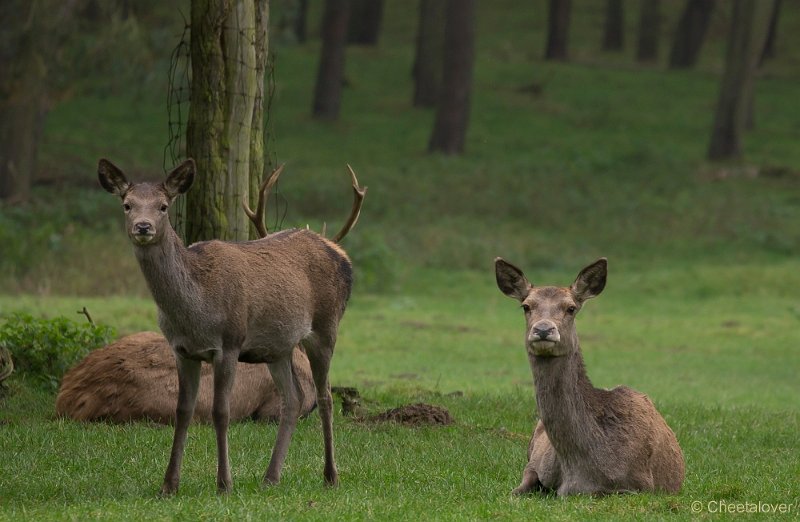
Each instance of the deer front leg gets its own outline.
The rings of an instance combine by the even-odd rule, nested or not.
[[[212,415],[216,435],[218,464],[217,483],[218,493],[228,493],[232,487],[232,479],[230,469],[227,435],[230,417],[230,396],[235,377],[238,352],[225,350],[213,360],[214,372],[214,393]]]
[[[292,436],[296,426],[300,408],[300,403],[291,365],[291,350],[289,356],[277,362],[268,364],[269,369],[281,397],[282,401],[278,431],[270,462],[264,478],[264,484],[277,484],[280,480],[281,472]]]
[[[176,355],[179,384],[178,400],[176,409],[175,428],[170,460],[168,465],[160,492],[161,496],[170,496],[177,492],[180,479],[180,470],[184,452],[188,428],[193,416],[199,387],[200,369],[200,361],[186,359]]]

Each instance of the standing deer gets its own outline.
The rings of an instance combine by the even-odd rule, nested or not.
[[[219,492],[230,492],[232,482],[229,464],[227,436],[230,398],[237,362],[266,363],[283,400],[277,437],[264,479],[265,484],[278,483],[300,408],[291,362],[294,346],[301,343],[308,357],[315,386],[324,442],[324,478],[327,485],[338,484],[332,429],[332,403],[328,375],[340,321],[352,289],[352,265],[342,247],[309,230],[285,230],[254,241],[239,242],[205,241],[185,247],[171,226],[167,211],[174,198],[190,189],[195,173],[195,161],[188,159],[169,173],[163,182],[129,183],[122,171],[106,159],[99,160],[98,177],[104,189],[122,199],[127,233],[149,288],[158,307],[159,326],[173,349],[178,371],[179,389],[173,445],[161,492],[165,496],[177,492],[187,433],[197,398],[201,361],[212,363],[214,375],[214,395],[212,413],[217,443],[217,485]]]
[[[586,373],[574,321],[585,301],[600,294],[606,285],[607,260],[603,257],[582,270],[570,287],[533,287],[520,269],[498,257],[495,261],[496,280],[500,291],[520,302],[527,321],[525,344],[533,375],[540,419],[535,427],[528,451],[528,461],[520,484],[512,493],[519,495],[538,490],[554,490],[560,495],[662,490],[668,492],[679,492],[684,476],[683,455],[674,434],[646,395],[624,386],[608,390],[594,388]]]

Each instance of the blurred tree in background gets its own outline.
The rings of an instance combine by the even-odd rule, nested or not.
[[[725,71],[721,82],[720,89],[708,153],[709,160],[733,159],[740,157],[742,152],[742,138],[747,125],[748,115],[753,110],[755,82],[757,66],[763,51],[775,5],[774,0],[734,0],[731,27],[729,35]]]
[[[444,44],[444,58],[443,81],[433,130],[429,143],[428,151],[449,154],[460,154],[464,152],[470,109],[473,70],[475,51],[475,0],[447,0]]]
[[[383,0],[350,0],[351,4],[348,28],[347,43],[352,44],[368,46],[372,46],[377,45],[379,37],[384,8],[384,4]]]
[[[338,120],[344,77],[345,49],[350,11],[350,0],[325,0],[324,14],[322,20],[322,40],[318,71],[314,93],[312,112],[314,118],[325,120]]]
[[[604,35],[602,48],[606,51],[621,51],[624,47],[624,8],[622,0],[607,0],[606,15],[604,27]]]
[[[566,61],[568,57],[568,44],[571,6],[571,0],[549,0],[547,37],[545,53],[545,59],[552,60]]]
[[[715,4],[715,0],[688,0],[682,14],[675,33],[670,54],[669,64],[670,68],[690,68],[694,66],[706,36]]]
[[[414,84],[413,105],[417,107],[434,107],[439,99],[441,89],[444,53],[445,2],[441,0],[421,0],[419,7],[418,26],[416,39],[415,58],[412,73]]]
[[[654,62],[658,60],[659,51],[661,18],[660,11],[660,0],[640,0],[640,11],[639,26],[637,48],[637,60],[641,62]]]

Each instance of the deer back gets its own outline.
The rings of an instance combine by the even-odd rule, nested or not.
[[[93,351],[64,376],[56,401],[56,415],[80,421],[99,421],[124,422],[147,420],[165,424],[173,422],[177,403],[178,382],[174,356],[165,338],[158,333],[142,332],[122,338],[103,348]],[[232,420],[252,419],[273,421],[280,415],[280,400],[278,392],[267,369],[262,365],[239,364],[230,402]],[[306,414],[313,410],[315,403],[315,391],[308,360],[301,348],[294,348],[293,365],[302,397],[301,413]],[[213,374],[210,366],[203,363],[195,420],[210,423],[213,397]]]

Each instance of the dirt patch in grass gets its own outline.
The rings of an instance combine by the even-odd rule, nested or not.
[[[372,422],[394,422],[411,426],[444,425],[449,425],[455,422],[447,409],[439,406],[423,403],[415,403],[394,408],[375,415],[368,416],[366,420]]]

